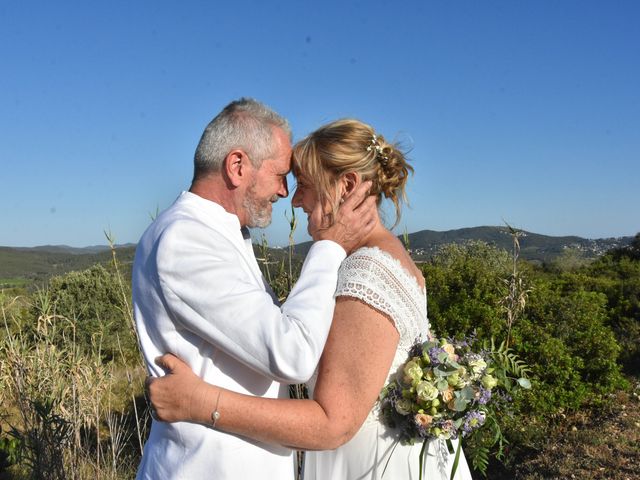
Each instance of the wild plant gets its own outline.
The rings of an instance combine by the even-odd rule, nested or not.
[[[293,265],[294,247],[294,234],[297,227],[297,219],[295,213],[295,208],[291,204],[291,215],[290,219],[285,212],[285,216],[289,222],[290,231],[288,237],[288,253],[287,258],[288,260],[287,291],[290,291],[294,283]]]
[[[411,252],[410,243],[410,239],[408,231],[406,225],[405,226],[402,235],[402,242],[405,248],[409,253]]]
[[[511,372],[524,388],[531,388],[531,383],[526,377],[531,374],[531,368],[517,357],[510,347],[512,327],[525,307],[529,290],[522,274],[518,269],[518,260],[520,252],[520,238],[526,234],[506,224],[512,239],[511,266],[511,272],[508,277],[502,279],[507,292],[500,300],[499,305],[505,314],[506,330],[505,340],[497,347],[493,337],[484,341],[484,349],[495,359],[496,363],[494,374],[506,387],[506,399],[511,401],[512,390],[515,385],[513,380],[506,373]],[[486,477],[491,452],[497,460],[502,462],[506,460],[506,447],[509,443],[503,432],[501,417],[510,415],[511,408],[508,403],[491,405],[487,413],[486,428],[473,433],[468,444],[467,451],[474,469]]]
[[[258,248],[260,255],[257,259],[263,266],[263,272],[266,277],[268,283],[271,285],[272,281],[270,265],[273,263],[269,249],[268,241],[263,231],[261,237],[260,243],[258,244]]]
[[[506,336],[506,347],[508,348],[511,342],[511,333],[513,325],[524,310],[527,300],[528,295],[532,290],[527,288],[526,281],[522,273],[518,269],[518,261],[520,253],[520,238],[526,236],[525,232],[514,228],[507,224],[508,231],[512,239],[512,251],[511,255],[512,263],[512,271],[508,278],[502,280],[506,288],[506,295],[501,299],[500,304],[506,316],[506,325],[507,329]]]
[[[269,246],[266,236],[262,234],[260,242],[257,246],[258,255],[256,258],[267,281],[279,302],[283,302],[286,298],[299,275],[300,263],[295,253],[294,233],[297,227],[297,219],[293,206],[291,212],[291,216],[285,213],[290,228],[287,248],[283,256],[279,252],[273,253],[273,251]],[[274,265],[276,266],[275,272],[271,269]]]
[[[0,350],[2,361],[0,376],[4,385],[8,404],[12,405],[16,413],[11,421],[10,436],[16,439],[20,447],[19,458],[22,469],[32,478],[74,478],[79,461],[78,457],[80,440],[85,429],[94,426],[94,399],[103,393],[105,372],[90,362],[75,344],[75,324],[67,318],[56,315],[46,291],[41,291],[34,297],[34,305],[40,312],[32,328],[13,329],[9,327],[10,322],[19,320],[7,318],[3,311],[3,320],[6,336]]]
[[[30,308],[20,309],[9,308],[7,301],[2,303],[2,335],[0,339],[0,419],[4,419],[1,442],[11,454],[7,461],[12,464],[10,471],[18,478],[49,479],[130,478],[135,470],[145,437],[146,414],[139,411],[136,398],[142,391],[144,373],[139,360],[132,365],[120,346],[120,337],[116,338],[121,358],[106,361],[102,350],[103,330],[93,335],[88,347],[78,342],[78,329],[83,328],[77,317],[69,317],[56,313],[56,300],[49,289],[39,289],[30,298]],[[133,326],[127,284],[123,281],[114,251],[113,261],[121,296],[119,308],[127,325]],[[129,333],[135,335],[132,327]]]
[[[118,349],[122,362],[125,367],[125,371],[128,389],[128,393],[131,400],[135,422],[135,430],[138,442],[139,452],[142,456],[144,445],[144,441],[147,436],[147,429],[150,419],[150,411],[148,407],[144,412],[139,412],[135,395],[141,391],[142,386],[140,373],[144,367],[144,359],[141,352],[142,352],[133,314],[133,310],[129,302],[130,292],[125,286],[122,277],[120,266],[117,257],[115,245],[115,239],[111,232],[104,231],[105,235],[109,244],[112,255],[112,263],[116,273],[116,276],[122,299],[121,310],[128,320],[131,327],[130,332],[135,336],[138,354],[138,361],[133,368],[139,373],[135,376],[138,382],[134,382],[134,376],[125,357],[119,337],[118,340]],[[156,208],[156,217],[159,214]]]

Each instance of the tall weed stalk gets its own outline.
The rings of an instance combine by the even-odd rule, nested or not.
[[[11,309],[11,302],[2,297],[2,334],[0,338],[0,413],[1,420],[0,445],[11,445],[9,479],[123,479],[133,477],[145,435],[146,418],[138,410],[135,396],[141,394],[144,375],[141,362],[126,362],[121,350],[122,362],[105,361],[101,346],[103,337],[98,334],[93,337],[89,351],[77,343],[77,332],[82,326],[77,319],[56,314],[56,303],[49,290],[41,289],[30,297],[31,308]],[[128,291],[113,249],[113,262],[122,296],[120,308],[125,322],[132,327],[130,333],[135,335]],[[129,440],[135,435],[138,439],[133,446]],[[131,409],[135,418],[134,424],[129,420]]]
[[[500,300],[500,305],[505,313],[507,330],[505,343],[507,348],[510,347],[512,327],[524,310],[528,296],[531,290],[527,288],[526,281],[522,273],[518,268],[518,261],[520,253],[520,238],[526,235],[523,231],[514,228],[507,224],[508,231],[512,239],[512,252],[511,256],[512,264],[512,271],[508,278],[502,280],[506,288],[506,295]]]

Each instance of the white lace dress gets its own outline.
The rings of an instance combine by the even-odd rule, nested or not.
[[[338,277],[338,284],[335,296],[347,296],[359,299],[392,319],[400,335],[398,347],[386,381],[406,361],[409,349],[420,334],[425,336],[429,328],[426,309],[426,293],[413,276],[398,261],[382,249],[365,247],[356,251],[342,263]],[[393,432],[381,422],[379,406],[377,402],[358,432],[349,442],[335,450],[306,453],[304,480],[367,480],[380,479],[387,464],[384,480],[419,479],[419,455],[422,444],[410,446],[397,444]],[[427,480],[449,480],[454,455],[449,454],[444,441],[431,441],[427,452],[423,478]],[[465,458],[462,453],[455,478],[459,480],[472,480]],[[317,372],[309,382],[309,390],[312,395],[317,376]]]

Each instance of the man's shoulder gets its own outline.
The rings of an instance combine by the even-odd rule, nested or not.
[[[170,207],[165,210],[155,219],[154,223],[167,224],[183,221],[197,221],[202,222],[204,217],[202,212],[197,203],[187,192],[183,192]]]
[[[149,259],[153,258],[154,263],[180,262],[186,256],[192,257],[201,254],[212,255],[222,261],[235,261],[240,249],[237,244],[238,240],[228,226],[224,216],[219,215],[218,209],[203,204],[193,195],[183,193],[172,205],[161,213],[151,224],[143,234],[138,244],[136,255],[137,263],[147,264]],[[241,238],[238,231],[237,236]]]
[[[203,211],[200,205],[191,198],[183,193],[172,205],[161,213],[153,222],[145,233],[153,235],[163,235],[164,233],[182,229],[182,228],[193,229],[203,228],[209,230],[218,230],[218,226],[215,213]]]
[[[187,211],[176,211],[159,225],[156,234],[156,241],[160,249],[181,244],[187,248],[199,245],[222,245],[230,242],[219,228],[215,222],[207,221],[208,219],[194,215]]]
[[[209,216],[202,215],[195,207],[177,202],[164,211],[153,221],[142,235],[138,245],[138,250],[160,250],[172,247],[179,244],[216,243],[228,243],[227,239],[215,221]]]

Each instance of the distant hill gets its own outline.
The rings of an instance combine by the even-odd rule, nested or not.
[[[80,248],[56,245],[27,248],[23,247],[0,247],[0,288],[13,285],[28,283],[42,283],[52,276],[63,274],[70,271],[86,269],[96,263],[111,262],[111,253],[108,246],[95,246]],[[576,236],[553,237],[524,231],[524,235],[520,240],[522,258],[533,262],[544,262],[553,260],[569,249],[579,252],[584,258],[596,258],[611,249],[629,245],[634,238],[630,236],[617,238],[587,239]],[[462,243],[471,240],[480,240],[507,250],[511,249],[512,241],[506,227],[482,226],[445,231],[422,230],[408,235],[411,254],[415,260],[426,260],[433,256],[443,244]],[[116,246],[118,260],[126,266],[132,263],[135,250],[134,243]],[[271,262],[279,263],[286,254],[286,249],[268,249],[268,255]],[[304,256],[308,251],[312,242],[305,242],[295,245],[296,256]],[[261,258],[262,254],[256,246],[256,255]]]
[[[523,231],[524,236],[520,237],[521,257],[526,260],[540,262],[548,262],[561,255],[568,250],[578,251],[584,258],[595,258],[614,248],[629,245],[634,238],[630,236],[616,238],[594,239],[587,239],[576,236],[567,236],[557,237],[538,234],[531,232]],[[507,227],[485,226],[439,232],[430,230],[425,230],[409,234],[409,247],[414,258],[426,259],[432,257],[442,245],[453,243],[461,243],[471,240],[479,240],[503,249],[510,250],[512,246],[512,240]]]
[[[12,248],[15,250],[29,252],[57,253],[78,255],[82,255],[94,253],[102,253],[106,251],[110,251],[110,247],[107,245],[99,245],[84,247],[72,247],[64,245],[43,245],[45,246],[27,247],[0,247],[1,248]],[[118,249],[122,249],[130,247],[135,249],[136,245],[137,244],[130,243],[115,246]]]
[[[15,284],[23,284],[25,280],[39,284],[43,283],[51,277],[72,271],[85,269],[97,263],[111,262],[111,252],[108,246],[98,247],[76,248],[64,246],[42,246],[33,248],[17,247],[0,247],[0,287],[11,286]],[[128,264],[132,262],[135,250],[135,245],[129,245],[116,246],[117,258],[123,264]]]
[[[559,256],[569,248],[579,252],[586,258],[596,258],[612,248],[629,245],[634,237],[630,236],[617,238],[595,239],[587,239],[576,236],[553,237],[524,231],[524,236],[520,238],[521,258],[531,261],[540,262],[550,261]],[[453,243],[459,244],[472,240],[479,240],[503,249],[510,250],[512,246],[512,240],[506,227],[488,226],[465,228],[446,231],[423,230],[409,234],[409,246],[412,256],[417,260],[425,260],[432,257],[442,245]],[[312,242],[307,242],[296,245],[296,253],[307,254]]]

